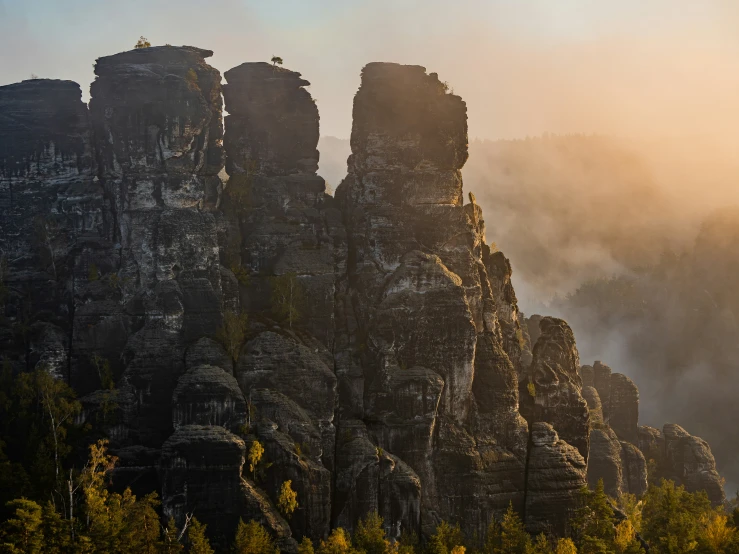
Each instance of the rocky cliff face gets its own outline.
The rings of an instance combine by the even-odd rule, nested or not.
[[[102,187],[94,175],[92,143],[87,108],[82,102],[80,86],[70,81],[37,79],[0,87],[0,237],[0,304],[5,308],[0,326],[0,351],[16,370],[27,370],[42,365],[60,378],[70,379],[70,334],[75,315],[75,298],[79,289],[88,279],[92,259],[104,244],[109,232],[104,215],[107,206]]]
[[[340,392],[340,413],[362,420],[380,448],[408,463],[421,482],[421,514],[399,524],[415,532],[414,523],[420,520],[426,533],[442,519],[460,521],[468,534],[482,536],[489,519],[512,502],[521,509],[524,501],[527,425],[518,412],[517,374],[504,349],[495,299],[485,263],[487,254],[481,209],[473,201],[464,205],[460,169],[467,158],[466,106],[459,97],[448,93],[435,74],[427,74],[423,67],[376,63],[365,66],[355,102],[348,176],[335,193],[341,204],[348,235],[348,289],[344,300],[348,334],[345,348],[336,355]],[[342,494],[337,482],[337,499]],[[362,515],[355,511],[350,520]]]
[[[581,367],[574,335],[565,321],[538,315],[525,320],[518,308],[508,260],[486,244],[484,216],[471,193],[465,203],[460,170],[467,159],[466,105],[423,67],[374,62],[365,67],[355,101],[348,175],[332,198],[317,173],[319,113],[299,73],[261,63],[246,63],[226,72],[223,94],[229,114],[222,132],[221,75],[204,61],[212,53],[192,47],[156,47],[98,59],[89,113],[74,82],[37,80],[0,88],[0,281],[4,314],[0,327],[3,355],[17,372],[42,365],[83,394],[83,420],[108,437],[121,462],[115,483],[162,492],[164,514],[181,522],[190,511],[208,525],[216,545],[226,546],[239,519],[259,518],[278,539],[282,551],[295,551],[297,537],[324,538],[335,525],[352,529],[360,517],[378,511],[392,537],[406,530],[427,536],[442,519],[460,523],[468,537],[484,538],[489,521],[513,504],[531,531],[565,531],[582,485],[603,478],[608,492],[642,494],[646,487],[646,459],[657,459],[664,473],[694,490],[706,488],[715,503],[723,499],[710,448],[675,425],[662,432],[638,426],[638,390],[628,378],[599,363]],[[275,507],[281,485],[289,479],[298,495],[298,509],[287,522]],[[247,453],[256,440],[264,447],[266,463],[254,472],[244,471]]]

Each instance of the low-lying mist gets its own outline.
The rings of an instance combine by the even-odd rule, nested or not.
[[[739,482],[739,428],[736,424],[736,402],[739,386],[739,211],[726,206],[739,205],[739,172],[721,152],[707,152],[702,145],[656,145],[649,142],[590,135],[546,136],[521,140],[471,141],[469,160],[463,170],[466,191],[473,191],[484,212],[488,242],[494,242],[511,260],[519,305],[526,314],[541,313],[564,317],[574,328],[583,364],[599,360],[634,379],[641,391],[640,422],[660,428],[667,422],[677,423],[710,443],[731,496]],[[350,149],[348,141],[330,137],[321,139],[321,173],[334,187],[343,178]]]

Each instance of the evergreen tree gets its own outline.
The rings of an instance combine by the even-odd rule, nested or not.
[[[524,525],[519,515],[514,509],[511,502],[503,517],[500,527],[501,544],[499,552],[509,554],[526,554],[527,550],[531,548],[531,539],[524,527]]]
[[[581,506],[577,511],[572,523],[573,532],[577,538],[578,551],[582,554],[607,554],[615,551],[614,541],[615,533],[614,523],[615,519],[614,513],[604,489],[602,478],[597,484],[595,490],[591,491],[587,487],[583,487],[579,493]]]
[[[710,502],[704,492],[692,494],[686,492],[684,487],[675,485],[672,481],[662,480],[659,486],[650,486],[644,498],[644,508],[642,514],[642,534],[644,538],[650,545],[650,553],[661,554],[681,554],[695,550],[698,544],[699,532],[699,521],[701,516],[711,511]]]
[[[464,546],[464,537],[459,525],[452,526],[444,520],[437,527],[434,534],[429,540],[427,546],[427,550],[428,554],[450,554],[455,546]]]
[[[321,541],[320,546],[318,550],[318,554],[359,554],[358,551],[353,548],[350,535],[342,528],[336,528],[331,533],[326,541]]]
[[[279,549],[276,548],[271,537],[265,528],[259,523],[253,520],[245,523],[240,519],[233,548],[235,554],[279,554]]]
[[[170,518],[164,531],[163,544],[161,551],[166,554],[175,554],[183,550],[183,546],[179,542],[178,538],[179,534],[174,518]]]
[[[44,550],[44,539],[42,531],[42,508],[35,502],[23,498],[10,501],[7,506],[14,516],[5,521],[0,529],[0,548],[9,554],[41,554]]]
[[[375,512],[369,514],[364,518],[359,521],[354,536],[354,544],[358,550],[365,552],[365,554],[384,554],[390,551],[390,544],[386,537],[385,531],[382,525],[384,520]]]
[[[187,529],[188,542],[190,543],[189,554],[214,554],[214,551],[211,547],[206,535],[207,526],[201,523],[193,516]]]
[[[298,547],[298,554],[315,554],[314,546],[311,540],[307,537],[304,537]]]

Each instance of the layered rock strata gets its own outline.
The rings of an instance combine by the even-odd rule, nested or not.
[[[97,270],[93,261],[98,251],[105,248],[109,230],[106,225],[106,203],[102,188],[95,176],[92,141],[87,108],[82,101],[79,84],[69,81],[36,79],[0,87],[0,307],[0,347],[4,359],[18,371],[44,367],[59,378],[70,379],[70,339],[75,313],[75,297],[78,291]]]
[[[122,371],[119,386],[124,398],[132,400],[121,404],[125,443],[158,448],[171,432],[171,397],[178,377],[184,370],[182,353],[187,342],[215,332],[222,321],[223,307],[216,218],[212,212],[217,204],[220,181],[218,174],[223,165],[220,74],[203,60],[213,52],[190,47],[162,47],[140,49],[99,59],[95,65],[96,80],[91,87],[90,113],[95,134],[99,176],[112,206],[112,229],[117,264],[100,277],[107,282],[109,291],[86,302],[74,327],[79,379],[89,374],[88,354],[120,348],[119,360]],[[104,341],[116,340],[116,346]]]
[[[539,321],[540,335],[534,346],[532,363],[526,370],[520,382],[521,412],[530,424],[537,422],[548,422],[556,429],[561,439],[576,447],[585,460],[588,456],[589,416],[588,404],[582,395],[582,381],[579,374],[580,362],[573,332],[567,323],[557,318],[545,317]]]
[[[435,74],[427,74],[422,67],[375,63],[364,67],[360,89],[356,95],[348,174],[337,190],[347,228],[349,255],[347,295],[339,300],[349,334],[335,354],[342,417],[361,420],[379,449],[407,463],[421,482],[421,525],[426,534],[442,519],[459,521],[469,536],[483,537],[490,517],[503,511],[510,502],[523,511],[528,427],[518,412],[518,382],[516,370],[505,350],[499,317],[505,317],[507,340],[514,336],[517,311],[505,269],[485,244],[483,215],[473,198],[465,205],[460,170],[467,158],[466,106],[459,97],[448,93]],[[367,508],[349,503],[357,482],[337,480],[335,513],[342,523],[356,521]],[[374,457],[366,442],[351,440],[345,457],[337,462],[338,475],[359,475],[355,465]],[[521,354],[509,340],[508,345],[514,358]],[[414,520],[400,522],[417,533]],[[488,270],[496,269],[493,288]],[[497,305],[494,289],[504,294]]]
[[[311,84],[298,73],[265,63],[246,63],[225,72],[224,96],[228,115],[225,120],[226,170],[229,176],[223,207],[240,239],[231,239],[224,253],[229,265],[248,277],[248,290],[242,289],[242,300],[250,312],[269,311],[289,327],[293,327],[293,319],[299,319],[302,327],[331,349],[334,342],[335,295],[339,279],[343,278],[345,262],[341,217],[326,189],[325,180],[316,174],[318,163],[319,115],[315,102],[305,87]],[[295,314],[274,313],[271,291],[275,277],[293,280],[298,291],[291,303]]]
[[[563,535],[569,530],[568,525],[578,505],[578,495],[580,490],[586,483],[586,461],[576,448],[559,439],[557,432],[549,423],[537,422],[532,425],[531,441],[529,457],[526,502],[524,517],[528,531],[536,533],[552,530],[558,535]]]
[[[467,158],[466,105],[423,67],[383,63],[366,65],[355,101],[348,175],[332,198],[317,171],[318,110],[299,73],[262,63],[245,63],[227,72],[223,92],[228,113],[223,134],[220,74],[205,62],[211,51],[171,46],[138,50],[98,59],[89,116],[74,82],[35,80],[0,88],[0,300],[4,305],[0,344],[14,371],[42,366],[71,382],[83,397],[83,420],[108,436],[121,465],[115,475],[116,485],[161,489],[164,512],[181,524],[188,512],[207,524],[216,547],[226,549],[240,518],[261,520],[287,552],[296,551],[295,537],[325,538],[336,525],[352,530],[360,518],[377,511],[392,538],[406,531],[428,536],[442,519],[460,523],[468,538],[484,539],[488,524],[512,503],[530,531],[566,532],[581,485],[602,478],[610,495],[645,492],[647,455],[662,474],[720,502],[724,499],[712,454],[706,443],[671,424],[661,431],[638,426],[638,390],[631,380],[600,363],[581,367],[574,336],[566,322],[552,317],[524,317],[518,308],[508,259],[486,245],[483,215],[472,193],[465,202],[460,171]],[[299,503],[288,523],[276,510],[280,487],[289,480]],[[246,453],[257,440],[264,447],[264,463],[253,472],[244,472]]]

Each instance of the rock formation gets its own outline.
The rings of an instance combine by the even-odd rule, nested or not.
[[[104,243],[107,232],[104,214],[106,207],[102,187],[94,176],[92,144],[87,108],[82,102],[80,86],[70,81],[36,79],[0,88],[0,240],[0,306],[5,307],[0,325],[0,348],[5,359],[18,371],[44,366],[59,378],[69,379],[71,366],[69,341],[75,314],[75,293],[94,271],[91,260]]]
[[[665,424],[661,433],[656,429],[644,427],[639,429],[640,448],[655,461],[659,475],[684,486],[690,492],[705,490],[713,505],[721,505],[725,500],[725,494],[722,485],[722,481],[716,470],[715,460],[708,444],[703,440],[690,434],[681,427],[675,424]]]
[[[335,193],[343,210],[349,244],[348,290],[341,302],[349,336],[335,356],[340,393],[340,414],[362,420],[383,451],[404,460],[419,477],[422,491],[421,522],[426,534],[442,519],[459,521],[468,535],[483,536],[488,520],[512,503],[522,509],[524,498],[527,427],[517,410],[517,374],[503,347],[496,303],[485,262],[484,224],[480,208],[473,201],[464,205],[460,170],[467,157],[466,106],[459,97],[448,93],[435,74],[427,74],[423,67],[373,63],[364,68],[360,88],[355,98],[349,173]],[[338,481],[335,513],[344,513],[342,486]],[[344,462],[354,466],[361,453],[348,452]],[[355,475],[357,471],[339,464],[336,472]],[[347,519],[347,524],[363,515],[360,506]],[[403,528],[418,531],[413,520],[401,522]],[[345,448],[367,448],[353,440]],[[359,485],[346,483],[347,490]]]
[[[582,381],[579,375],[580,362],[573,332],[564,320],[544,316],[539,322],[540,334],[534,346],[532,363],[522,377],[520,384],[521,412],[530,424],[536,422],[547,422],[552,424],[561,438],[578,449],[583,458],[587,460],[588,452],[589,417],[587,401],[582,397]]]
[[[568,529],[568,523],[578,505],[579,490],[586,484],[586,462],[578,450],[560,439],[552,426],[544,421],[532,424],[531,443],[529,457],[527,489],[525,512],[525,521],[529,531],[535,533],[544,532],[550,529],[562,536]]]
[[[582,484],[603,478],[608,494],[644,494],[647,456],[667,476],[720,502],[724,496],[709,447],[677,426],[666,424],[664,431],[638,426],[638,390],[631,380],[600,363],[581,367],[574,335],[565,321],[550,317],[525,318],[518,308],[509,260],[486,244],[483,214],[472,193],[465,202],[460,171],[468,157],[466,104],[424,67],[382,63],[367,64],[356,96],[348,174],[332,198],[317,171],[319,114],[300,74],[264,63],[246,63],[226,72],[223,90],[219,73],[204,61],[212,52],[192,47],[143,48],[97,60],[88,113],[76,83],[36,79],[0,88],[0,304],[0,349],[15,372],[42,367],[75,386],[85,407],[80,419],[108,436],[121,464],[115,473],[116,486],[132,485],[137,493],[161,490],[164,514],[180,523],[192,512],[207,525],[217,548],[226,549],[240,518],[261,520],[287,552],[296,551],[296,537],[325,538],[336,525],[352,530],[360,517],[377,511],[393,538],[404,530],[428,536],[442,519],[461,524],[466,536],[483,540],[489,522],[513,503],[530,531],[565,532]],[[298,494],[298,508],[287,522],[276,508],[280,488],[287,479]],[[247,451],[258,440],[267,462],[254,472],[244,472]],[[222,89],[229,115],[222,126]]]

